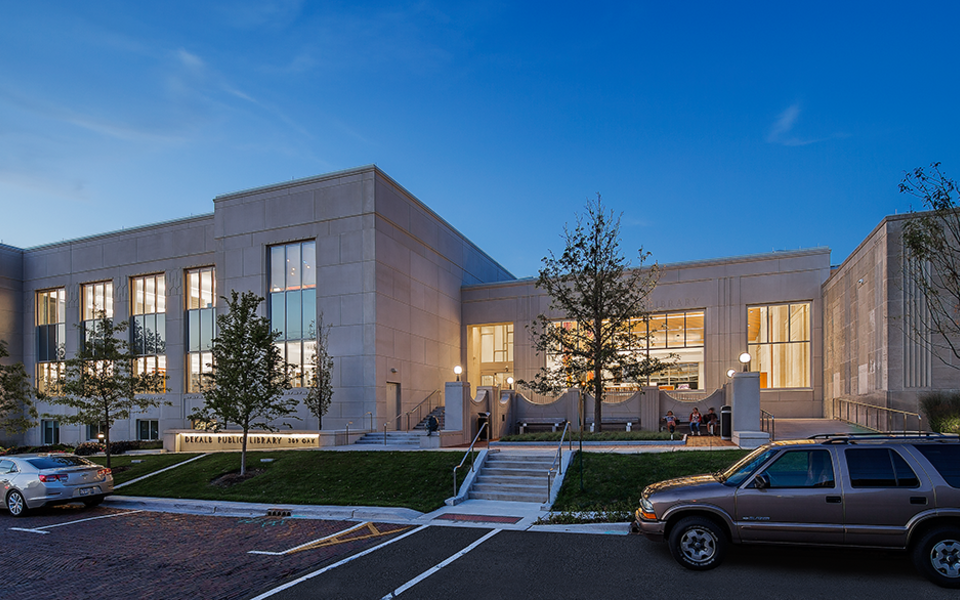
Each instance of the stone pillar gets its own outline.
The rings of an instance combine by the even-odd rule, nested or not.
[[[664,415],[660,415],[660,391],[658,387],[654,386],[644,386],[642,390],[640,401],[640,429],[647,431],[659,431],[660,418]]]
[[[729,402],[733,411],[732,418],[733,442],[742,448],[755,448],[769,441],[769,435],[761,430],[760,395],[759,372],[740,372],[733,375],[730,387],[731,392]]]
[[[470,401],[470,384],[467,382],[446,382],[444,394],[445,419],[444,430],[457,431],[469,431],[467,424],[467,420],[468,414],[467,407]]]

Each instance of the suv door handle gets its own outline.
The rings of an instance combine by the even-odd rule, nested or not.
[[[826,501],[827,503],[838,504],[842,502],[842,497],[840,496],[826,496]]]
[[[925,497],[910,497],[910,504],[915,505],[926,505],[927,503],[927,498]]]

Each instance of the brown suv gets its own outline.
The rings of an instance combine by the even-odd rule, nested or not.
[[[806,440],[782,441],[763,445],[723,472],[663,481],[644,488],[634,527],[651,539],[668,541],[671,553],[681,565],[697,571],[719,566],[730,543],[775,543],[909,549],[917,569],[939,586],[960,588],[960,437],[948,435],[845,434],[816,436]]]

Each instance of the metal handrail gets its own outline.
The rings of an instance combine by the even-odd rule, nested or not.
[[[761,430],[770,434],[770,441],[775,441],[775,417],[770,413],[761,409]]]
[[[476,436],[464,456],[459,465],[453,468],[453,485],[454,489],[453,496],[457,496],[457,470],[463,467],[468,456],[471,456],[471,463],[470,467],[472,472],[474,469],[474,465],[475,461],[472,455],[473,449],[480,437],[484,429],[487,427],[488,423],[484,422],[480,427]]]
[[[429,401],[435,396],[433,395],[439,394],[440,390],[433,390],[426,398],[413,408],[405,413],[406,419],[406,430],[409,431],[411,430],[410,423],[410,415],[416,411],[418,413],[418,417],[415,422],[417,425],[420,421],[420,411],[422,406]]]
[[[922,416],[918,413],[884,407],[841,398],[833,398],[833,411],[834,419],[843,421],[877,431],[901,431],[905,433],[912,430],[907,430],[907,418],[917,418],[917,432],[922,431]],[[895,430],[896,421],[899,416],[903,428]],[[885,417],[885,423],[881,424],[881,416]],[[871,410],[876,411],[871,421]],[[851,408],[855,410],[851,420]]]
[[[373,432],[375,431],[374,422],[374,413],[371,411],[369,411],[363,416],[370,415],[370,431]]]
[[[567,421],[563,430],[558,446],[555,458],[547,472],[547,496],[548,502],[550,497],[552,482],[552,474],[555,468],[557,469],[557,474],[562,476],[562,445],[570,426],[570,422]],[[568,451],[572,452],[572,434],[568,442]]]

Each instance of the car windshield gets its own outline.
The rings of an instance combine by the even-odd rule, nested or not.
[[[26,462],[39,470],[79,466],[97,466],[87,460],[76,456],[51,456],[47,457],[29,458]]]
[[[752,474],[758,467],[764,463],[780,450],[776,448],[764,448],[762,447],[755,450],[728,468],[715,474],[718,480],[726,485],[737,486]]]

